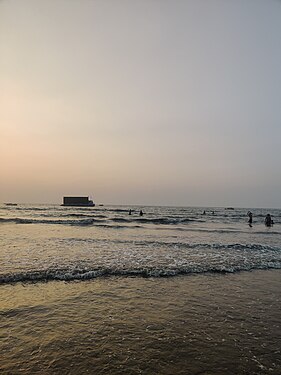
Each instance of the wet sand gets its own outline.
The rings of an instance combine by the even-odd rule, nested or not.
[[[164,278],[112,277],[80,282],[20,283],[0,285],[0,348],[1,352],[0,363],[1,374],[165,374],[231,374],[281,374],[280,286],[281,270],[262,271],[242,272],[234,274],[205,274]]]

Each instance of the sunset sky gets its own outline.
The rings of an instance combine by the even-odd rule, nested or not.
[[[0,202],[45,203],[61,203],[63,195],[90,195],[97,203],[194,206],[281,207],[281,0],[24,0],[0,0],[0,179]]]

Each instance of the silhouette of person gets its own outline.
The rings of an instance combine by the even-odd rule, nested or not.
[[[142,216],[143,216],[143,211],[141,209],[139,215]]]
[[[131,215],[132,211],[133,210],[129,209],[129,215]]]
[[[252,212],[250,211],[249,210],[247,214],[249,218],[248,223],[251,224],[252,224],[253,216]]]
[[[206,215],[206,211],[204,209],[203,214],[204,215]]]
[[[268,226],[272,226],[273,225],[273,221],[270,214],[267,214],[265,218],[265,225]]]

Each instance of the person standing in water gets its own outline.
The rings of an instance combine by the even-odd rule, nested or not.
[[[139,215],[142,216],[143,216],[143,211],[141,209]]]
[[[272,226],[274,224],[270,214],[267,214],[265,218],[265,225],[268,226]]]
[[[248,215],[249,219],[248,222],[250,226],[252,224],[253,216],[253,215],[251,211],[248,211],[247,215]]]

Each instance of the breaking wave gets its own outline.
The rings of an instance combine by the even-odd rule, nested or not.
[[[134,221],[136,222],[146,224],[144,223],[151,224],[163,224],[167,225],[172,224],[178,224],[192,222],[205,222],[204,220],[187,218],[150,218],[152,219],[146,218],[136,218],[132,219],[120,218],[113,218],[110,220],[117,222],[127,222],[129,223]]]
[[[18,224],[56,224],[85,226],[83,225],[92,225],[95,220],[94,218],[90,219],[76,220],[59,220],[39,219],[35,219],[15,218],[0,218],[0,223],[8,223],[10,222]]]
[[[89,280],[101,277],[119,276],[120,277],[146,277],[150,278],[161,277],[169,277],[192,274],[217,273],[221,274],[234,273],[242,271],[249,271],[259,269],[281,269],[281,261],[269,261],[261,264],[223,265],[207,266],[192,265],[188,266],[171,268],[132,268],[124,269],[120,268],[88,269],[52,269],[4,274],[0,275],[0,284],[10,284],[20,282],[35,282],[58,281]]]

